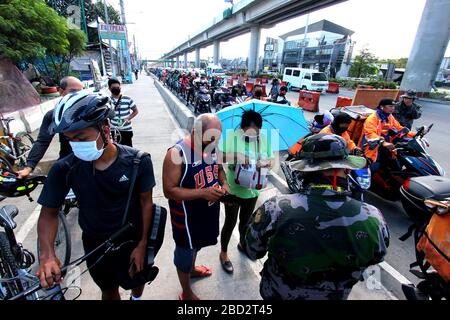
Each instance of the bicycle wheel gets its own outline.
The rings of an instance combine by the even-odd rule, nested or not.
[[[20,157],[30,151],[34,143],[34,139],[31,136],[31,135],[25,132],[19,132],[16,136],[15,142],[14,145],[17,159],[18,157],[19,159],[19,165],[20,167],[25,166],[26,162],[25,157]]]
[[[14,256],[11,251],[10,245],[7,237],[4,232],[0,232],[0,278],[6,279],[11,278],[18,276],[19,272],[19,268]],[[0,283],[0,299],[6,300],[18,294],[23,291],[23,287],[20,279],[15,280],[3,283]]]
[[[71,251],[71,238],[67,221],[66,217],[63,211],[61,210],[58,217],[59,221],[57,234],[55,240],[54,248],[56,256],[60,262],[62,267],[66,266],[70,263]],[[37,244],[37,249],[38,257],[40,257],[40,251],[39,238]]]
[[[14,171],[13,168],[12,164],[4,157],[2,156],[0,156],[0,169],[4,169],[8,171]]]

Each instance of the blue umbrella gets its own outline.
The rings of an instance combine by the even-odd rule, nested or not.
[[[278,151],[287,150],[300,139],[309,133],[308,124],[304,117],[303,112],[300,108],[292,107],[259,100],[252,100],[226,108],[216,113],[222,124],[222,139],[224,139],[228,130],[237,130],[240,126],[242,115],[244,111],[251,110],[260,113],[263,119],[263,125],[262,129],[267,135],[269,141],[272,145],[273,151]],[[274,141],[276,138],[278,142]]]

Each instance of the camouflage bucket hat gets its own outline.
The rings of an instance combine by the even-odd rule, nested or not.
[[[366,159],[356,156],[349,155],[347,144],[345,139],[337,135],[331,134],[317,134],[305,139],[302,145],[302,149],[300,155],[300,160],[291,162],[290,167],[293,171],[311,172],[332,169],[342,169],[357,170],[365,167],[366,163]]]

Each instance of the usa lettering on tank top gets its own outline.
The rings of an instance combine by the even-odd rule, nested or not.
[[[169,200],[173,237],[177,245],[193,249],[197,249],[216,244],[219,233],[219,222],[220,202],[209,202],[203,198],[190,201],[181,201]],[[217,156],[215,152],[208,154],[200,154],[194,150],[192,145],[189,141],[181,140],[172,147],[178,149],[183,160],[182,167],[182,177],[180,183],[180,187],[190,189],[201,189],[220,185],[219,180],[219,166],[217,162]]]

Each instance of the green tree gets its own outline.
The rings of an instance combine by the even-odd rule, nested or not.
[[[104,7],[103,1],[98,1],[94,2],[91,0],[84,0],[85,10],[85,14],[87,23],[95,22],[98,16],[105,22]],[[64,17],[68,17],[72,14],[66,10],[71,5],[80,5],[80,0],[44,0],[47,4],[57,11],[58,14]],[[109,22],[112,24],[121,24],[120,14],[114,7],[108,4],[107,7]]]
[[[400,58],[398,59],[383,59],[378,61],[378,63],[382,64],[387,63],[394,63],[397,69],[398,68],[406,68],[407,62],[408,62],[408,58]]]
[[[69,45],[69,41],[67,38],[68,29],[65,20],[61,17],[52,9],[47,6],[43,0],[3,0],[0,6],[0,55],[10,59],[17,64],[22,61],[31,61],[37,58],[42,58],[46,55],[47,51],[56,52],[59,54],[67,54]]]
[[[378,70],[377,66],[374,64],[377,62],[377,58],[370,51],[367,47],[363,47],[360,52],[356,57],[351,67],[349,72],[351,77],[364,78],[376,74]]]
[[[63,52],[57,51],[53,51],[49,48],[48,54],[48,58],[44,62],[48,75],[51,77],[55,84],[59,84],[60,80],[65,76],[69,75],[70,71],[70,64],[74,58],[83,54],[85,49],[85,45],[87,40],[86,36],[84,32],[77,28],[73,28],[68,30],[67,38],[69,43],[67,50]]]

